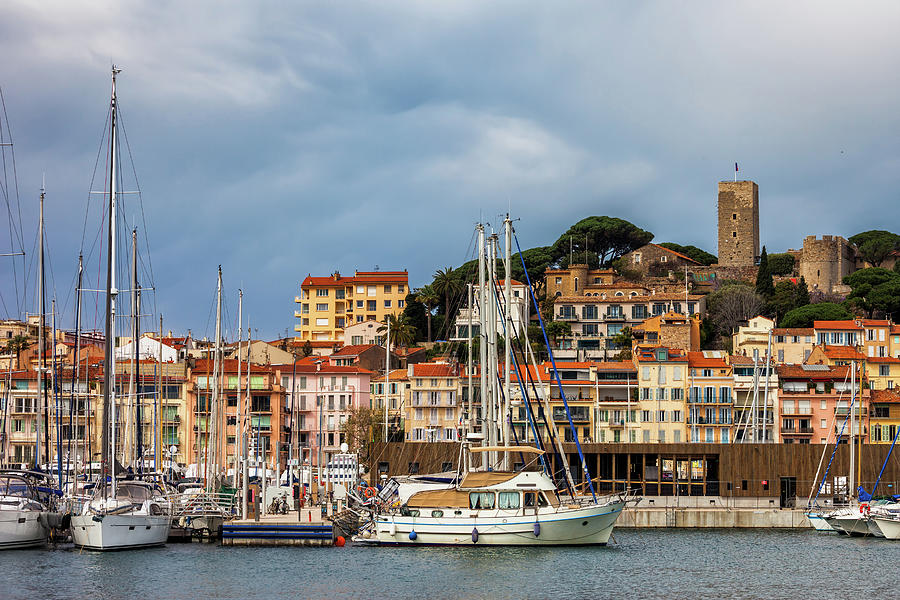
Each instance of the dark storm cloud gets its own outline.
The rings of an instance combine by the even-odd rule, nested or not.
[[[120,97],[145,203],[160,307],[171,327],[208,336],[216,265],[223,264],[233,322],[237,285],[244,287],[247,315],[263,336],[277,336],[293,326],[293,297],[302,276],[339,270],[408,268],[413,286],[427,282],[435,269],[465,261],[473,223],[480,218],[493,222],[511,206],[525,246],[549,244],[572,222],[592,214],[618,215],[654,232],[658,241],[689,242],[715,252],[715,182],[731,177],[734,160],[760,185],[762,240],[773,251],[801,245],[804,234],[849,234],[872,228],[900,229],[893,212],[898,190],[898,7],[892,2],[849,7],[817,3],[553,3],[489,2],[264,3],[178,2],[117,3],[7,2],[0,21],[1,79],[15,140],[22,198],[29,203],[28,232],[42,171],[47,173],[56,294],[66,297],[81,238],[85,206],[106,111],[110,62],[121,64]]]

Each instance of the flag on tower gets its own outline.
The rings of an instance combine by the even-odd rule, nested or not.
[[[739,163],[735,162],[735,172],[738,172],[739,171],[738,164]]]

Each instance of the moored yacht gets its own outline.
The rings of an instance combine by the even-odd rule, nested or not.
[[[120,481],[95,491],[92,501],[85,504],[81,514],[71,517],[71,530],[74,543],[78,547],[95,550],[117,550],[165,545],[171,525],[171,507],[161,488],[154,483],[142,481]]]
[[[50,508],[43,500],[34,479],[24,471],[2,471],[0,475],[0,549],[26,548],[40,546],[46,543],[50,530]]]
[[[466,473],[458,483],[439,489],[423,489],[412,494],[402,505],[377,512],[374,519],[374,531],[362,534],[361,541],[390,545],[604,545],[608,542],[615,523],[625,504],[625,498],[620,495],[595,500],[561,495],[550,477],[542,471],[477,471]],[[526,447],[503,447],[490,449],[543,454],[539,449]]]

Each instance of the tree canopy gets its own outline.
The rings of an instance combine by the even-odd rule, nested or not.
[[[696,261],[704,265],[711,265],[717,262],[717,258],[716,256],[697,247],[692,245],[682,245],[671,242],[664,242],[658,244],[658,245],[683,254]]]
[[[859,270],[844,278],[844,283],[852,288],[847,300],[862,309],[871,316],[876,311],[884,313],[889,315],[900,312],[900,274],[880,267],[874,267]]]
[[[792,274],[795,266],[795,257],[789,253],[776,253],[768,255],[768,263],[770,274],[777,276],[787,276]]]
[[[846,320],[854,317],[843,305],[827,302],[823,302],[816,304],[811,304],[794,309],[788,312],[782,320],[781,327],[790,328],[811,328],[815,320]]]
[[[591,216],[577,222],[561,235],[551,248],[554,257],[563,267],[569,263],[570,249],[577,262],[583,262],[581,257],[585,257],[589,266],[609,265],[611,261],[650,242],[653,238],[653,234],[623,219],[605,216]]]
[[[755,286],[756,293],[764,298],[769,299],[773,296],[775,289],[773,283],[772,273],[769,268],[768,258],[765,246],[763,246]]]
[[[884,260],[895,250],[900,249],[900,236],[891,232],[883,230],[872,230],[859,233],[850,237],[849,241],[857,247],[864,260],[874,267],[880,267]]]

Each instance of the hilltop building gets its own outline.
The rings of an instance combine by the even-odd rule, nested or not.
[[[356,271],[352,277],[342,276],[338,271],[327,277],[307,276],[301,284],[301,294],[295,297],[296,309],[294,315],[298,321],[293,328],[298,333],[297,342],[322,342],[326,341],[343,342],[345,326],[370,320],[383,322],[387,314],[399,315],[405,309],[405,299],[409,291],[407,271],[380,271],[366,272]]]

